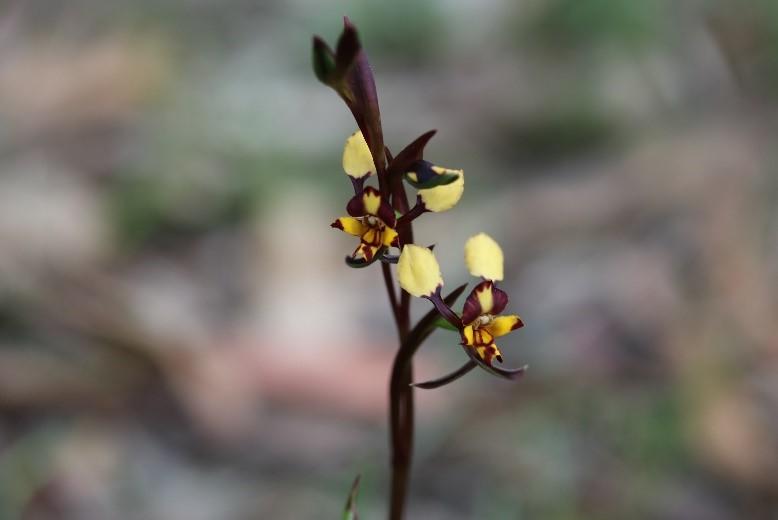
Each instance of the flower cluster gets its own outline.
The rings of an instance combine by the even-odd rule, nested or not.
[[[413,439],[414,388],[436,388],[449,383],[478,367],[500,377],[514,379],[523,374],[526,368],[505,369],[495,365],[504,359],[494,340],[524,325],[518,315],[501,315],[508,303],[508,295],[496,286],[503,278],[503,251],[493,239],[483,233],[470,237],[465,246],[465,262],[470,273],[481,279],[468,296],[459,314],[451,307],[466,288],[466,283],[443,297],[441,269],[431,249],[415,244],[412,223],[426,213],[448,211],[460,201],[464,190],[463,170],[449,169],[434,164],[424,158],[425,146],[437,131],[431,130],[421,135],[395,155],[385,146],[377,95],[372,71],[353,25],[346,17],[343,30],[334,51],[319,36],[313,39],[313,66],[317,78],[336,92],[351,111],[358,128],[346,141],[343,153],[343,168],[353,187],[354,194],[346,204],[346,215],[335,220],[330,226],[358,238],[359,242],[346,259],[347,266],[359,268],[378,263],[381,267],[400,342],[392,367],[389,389],[389,405],[392,473],[389,517],[393,520],[402,520],[407,491]],[[456,371],[437,379],[414,384],[412,359],[418,348],[437,326],[458,331],[461,345],[469,360]],[[429,299],[434,308],[411,327],[411,296]],[[357,478],[346,508],[347,517],[355,512],[353,501],[356,492]],[[406,184],[416,190],[415,205],[409,204]],[[402,292],[398,296],[391,269],[394,263]]]
[[[398,219],[390,204],[376,187],[365,186],[365,181],[377,171],[365,139],[361,131],[357,131],[346,140],[343,155],[343,169],[350,178],[354,189],[354,195],[346,205],[347,216],[340,217],[331,224],[332,227],[359,238],[359,244],[346,261],[352,267],[363,267],[379,259],[392,263],[398,259],[387,254],[390,247],[401,248],[400,235],[396,228],[399,223],[405,225],[424,212],[438,212],[453,208],[461,197],[464,189],[464,176],[462,170],[451,170],[434,166],[428,168],[436,176],[451,175],[455,177],[447,184],[418,189],[417,205]],[[427,177],[422,180],[421,176],[414,171],[408,171],[405,175],[421,186],[433,184],[438,178]]]
[[[414,244],[411,222],[425,213],[447,211],[458,203],[464,192],[464,174],[462,170],[443,168],[424,159],[424,148],[436,131],[426,132],[394,156],[384,144],[379,109],[372,72],[353,26],[346,18],[343,33],[334,52],[320,38],[314,38],[313,53],[315,71],[320,80],[335,90],[351,110],[359,129],[346,140],[342,157],[343,168],[353,187],[354,195],[345,206],[347,214],[334,221],[331,226],[357,238],[359,242],[345,262],[352,267],[365,267],[378,261],[384,264],[384,277],[389,280],[388,265],[396,263],[400,286],[408,294],[429,299],[448,325],[459,332],[462,345],[470,360],[456,373],[456,378],[477,366],[502,377],[515,378],[525,369],[507,370],[494,366],[502,361],[502,355],[494,340],[522,326],[524,322],[516,315],[499,316],[508,304],[507,294],[495,285],[503,278],[503,254],[498,244],[484,233],[468,239],[465,249],[465,260],[470,273],[483,279],[469,295],[460,314],[454,312],[441,295],[443,281],[437,261],[431,250]],[[394,314],[408,313],[408,304],[400,305],[395,300],[394,289],[389,287]],[[415,206],[409,207],[405,184],[416,189]],[[417,385],[424,388],[436,386],[436,381]],[[371,178],[377,178],[377,186],[366,185]],[[454,374],[437,381],[451,381]]]
[[[445,211],[455,206],[461,198],[464,190],[464,171],[441,168],[421,159],[411,162],[402,174],[408,183],[418,187],[416,205],[403,213],[395,212],[390,203],[391,198],[384,197],[378,188],[366,185],[366,181],[376,174],[376,166],[367,143],[361,131],[357,131],[346,140],[343,155],[343,169],[352,182],[354,194],[346,205],[347,215],[334,220],[331,226],[359,239],[358,245],[346,259],[348,266],[364,267],[378,260],[388,264],[396,263],[400,286],[410,295],[429,299],[450,326],[459,332],[462,346],[469,358],[468,362],[455,373],[457,378],[477,366],[501,377],[514,378],[522,374],[525,368],[507,370],[495,366],[494,362],[502,363],[502,355],[494,340],[524,325],[518,315],[501,315],[508,303],[508,295],[495,285],[503,278],[503,253],[499,245],[488,235],[481,233],[470,238],[465,245],[465,262],[470,273],[483,279],[475,287],[465,301],[461,314],[456,313],[443,299],[441,292],[443,281],[438,263],[431,249],[407,242],[407,233],[398,232],[423,213]],[[423,388],[433,388],[451,381],[453,376],[446,376],[438,380],[416,384]],[[401,255],[392,254],[392,248],[401,249]],[[440,184],[440,177],[448,176],[445,184]]]

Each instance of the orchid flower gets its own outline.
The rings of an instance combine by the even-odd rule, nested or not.
[[[453,311],[442,299],[441,292],[443,281],[437,260],[430,249],[411,244],[404,246],[398,262],[398,275],[401,286],[410,294],[430,300],[440,314],[460,335],[462,347],[470,359],[465,365],[451,375],[432,381],[414,385],[423,388],[434,388],[452,381],[478,366],[493,374],[509,379],[513,379],[522,375],[526,368],[506,369],[494,366],[494,361],[502,362],[502,354],[494,340],[524,326],[523,322],[518,315],[500,315],[508,305],[508,295],[496,286],[497,282],[503,279],[503,252],[499,245],[488,235],[481,233],[468,239],[465,246],[465,262],[470,274],[483,278],[466,299],[461,315]]]

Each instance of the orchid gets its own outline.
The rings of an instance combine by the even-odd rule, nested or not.
[[[393,210],[377,189],[364,186],[364,180],[376,170],[370,153],[361,131],[357,131],[347,139],[343,156],[343,169],[351,179],[356,193],[347,205],[348,216],[340,217],[330,226],[360,238],[360,243],[347,261],[351,266],[363,266],[372,263],[388,246],[399,246],[398,233],[394,228],[396,220]]]
[[[502,355],[494,340],[524,326],[523,322],[518,315],[500,315],[508,304],[508,295],[496,286],[496,282],[503,279],[503,254],[499,245],[488,235],[481,233],[470,238],[465,245],[465,261],[471,275],[481,277],[482,281],[473,289],[465,301],[461,315],[455,312],[441,298],[442,279],[439,266],[431,250],[415,245],[408,245],[404,247],[398,263],[399,284],[410,294],[430,300],[436,309],[452,328],[460,333],[462,347],[470,359],[461,368],[451,374],[435,380],[416,384],[415,386],[428,389],[443,386],[464,375],[477,366],[495,375],[510,379],[517,378],[525,372],[527,366],[516,369],[505,369],[494,366],[493,361],[502,362]]]
[[[481,278],[466,300],[461,313],[453,312],[452,307],[467,285],[459,286],[444,297],[441,269],[431,249],[415,244],[413,224],[422,214],[447,212],[458,204],[464,193],[464,171],[438,165],[425,158],[425,147],[436,131],[425,132],[394,156],[384,143],[380,112],[373,74],[353,24],[346,17],[343,31],[334,50],[318,37],[313,39],[313,66],[317,78],[336,92],[351,111],[358,128],[346,140],[341,164],[353,188],[353,194],[345,205],[347,215],[337,218],[331,226],[359,239],[358,245],[346,258],[346,266],[357,268],[380,264],[400,342],[391,371],[389,398],[391,457],[390,520],[402,519],[408,489],[413,438],[414,388],[438,388],[456,379],[478,366],[505,379],[517,379],[527,367],[512,370],[494,366],[504,359],[494,340],[524,325],[518,315],[501,315],[508,303],[508,296],[495,285],[503,278],[503,253],[498,244],[484,233],[471,237],[465,247],[465,262],[471,274]],[[467,363],[452,374],[424,383],[413,384],[413,357],[426,338],[441,325],[459,331],[461,345],[468,357]],[[412,327],[410,318],[412,296],[428,299],[434,307]],[[356,479],[346,507],[347,515],[356,516]],[[415,189],[415,203],[411,206],[408,195],[409,189]],[[394,281],[395,271],[399,281],[399,294]]]

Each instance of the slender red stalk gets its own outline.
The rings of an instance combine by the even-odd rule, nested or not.
[[[401,290],[400,302],[396,314],[400,345],[394,360],[390,381],[389,397],[391,458],[391,476],[389,520],[401,520],[404,516],[405,506],[409,484],[413,447],[414,425],[414,390],[411,384],[413,377],[412,357],[416,348],[409,342],[411,298],[407,292]],[[404,214],[409,213],[409,206],[401,176],[395,176],[389,179],[393,205],[395,209]],[[411,222],[399,230],[400,245],[413,243],[413,232]],[[390,295],[390,301],[394,291],[392,287]]]

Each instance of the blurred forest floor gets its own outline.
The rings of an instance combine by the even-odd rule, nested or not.
[[[328,227],[342,213],[350,186],[340,170],[341,145],[354,126],[340,100],[316,82],[309,65],[311,34],[335,38],[343,13],[355,20],[375,69],[387,142],[394,151],[431,127],[440,129],[429,148],[431,161],[466,171],[466,196],[455,210],[420,220],[419,243],[436,243],[446,281],[453,287],[466,278],[461,251],[466,237],[483,229],[503,244],[507,258],[505,286],[527,326],[501,346],[508,365],[531,364],[527,378],[512,386],[476,372],[444,390],[418,393],[418,442],[409,517],[428,519],[774,519],[778,514],[778,204],[775,113],[778,96],[778,3],[771,0],[654,1],[589,0],[348,2],[213,0],[56,3],[32,0],[0,4],[0,519],[278,519],[337,518],[354,474],[363,473],[360,507],[365,518],[382,517],[386,492],[386,388],[395,339],[380,277],[374,270],[350,271],[341,261],[353,244]],[[417,377],[435,377],[462,360],[453,335],[441,330],[419,355]]]

